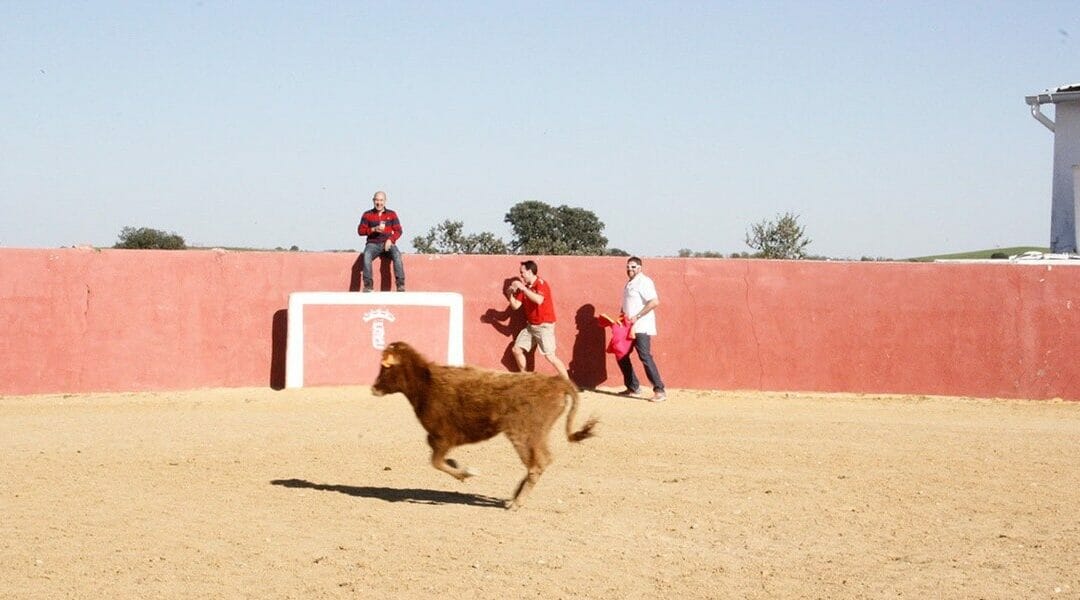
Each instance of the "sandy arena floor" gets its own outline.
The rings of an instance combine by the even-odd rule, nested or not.
[[[551,437],[556,459],[520,512],[500,509],[524,471],[505,437],[459,449],[451,455],[481,474],[462,484],[429,466],[425,436],[402,395],[373,399],[365,386],[276,392],[264,389],[205,390],[175,393],[0,397],[0,598],[850,598],[1080,598],[1080,403],[936,398],[672,391],[665,405],[586,392],[578,422],[593,413],[601,419],[600,436],[571,446],[556,429]]]

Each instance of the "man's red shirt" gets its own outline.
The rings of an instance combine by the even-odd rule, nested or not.
[[[537,304],[530,299],[523,291],[519,291],[514,295],[523,305],[526,319],[529,324],[556,323],[555,309],[550,287],[547,282],[538,277],[528,289],[544,297],[543,304]]]

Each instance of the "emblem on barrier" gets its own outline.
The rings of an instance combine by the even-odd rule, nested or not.
[[[378,308],[367,312],[362,316],[365,323],[373,321],[371,333],[372,337],[372,344],[374,348],[381,351],[386,347],[385,325],[385,321],[394,322],[396,318],[390,310],[385,308]]]

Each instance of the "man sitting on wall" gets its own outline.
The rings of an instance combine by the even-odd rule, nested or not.
[[[367,237],[363,255],[363,292],[371,292],[373,288],[373,278],[372,267],[375,256],[389,255],[393,262],[396,290],[400,292],[405,292],[405,276],[401,254],[396,243],[403,233],[400,221],[395,211],[386,208],[386,193],[378,190],[373,197],[373,208],[364,212],[358,226],[358,235]]]

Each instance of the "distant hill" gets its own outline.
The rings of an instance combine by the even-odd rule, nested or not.
[[[1003,254],[1006,256],[1011,256],[1023,253],[1029,251],[1035,251],[1047,253],[1051,250],[1047,247],[1022,246],[1017,247],[997,248],[949,254],[911,258],[906,260],[921,262],[931,262],[935,260],[989,259],[995,254]]]

